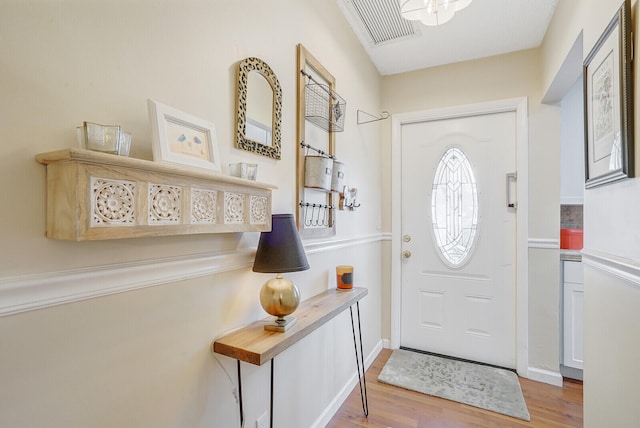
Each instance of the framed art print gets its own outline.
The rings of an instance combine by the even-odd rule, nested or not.
[[[154,161],[194,167],[220,173],[222,168],[218,150],[214,124],[202,119],[193,116],[176,109],[149,99],[148,105],[153,137],[152,149]]]
[[[605,30],[584,62],[585,140],[585,187],[590,188],[633,177],[633,136],[631,48],[630,1],[626,0]]]

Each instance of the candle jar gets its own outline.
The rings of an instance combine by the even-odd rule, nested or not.
[[[126,132],[122,132],[121,131],[120,136],[118,151],[118,155],[125,156],[129,156],[130,149],[131,145],[132,137],[131,133]]]
[[[229,163],[229,169],[230,175],[235,177],[252,180],[256,180],[257,170],[258,164],[253,163],[238,162],[240,163]]]
[[[346,266],[342,265],[336,267],[337,286],[338,289],[353,289],[353,266]]]
[[[119,150],[121,128],[118,126],[106,126],[84,121],[84,129],[85,145],[86,149],[108,153],[114,154],[118,154]]]

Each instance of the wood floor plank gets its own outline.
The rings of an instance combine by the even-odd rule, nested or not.
[[[562,388],[522,378],[518,378],[531,416],[530,422],[451,401],[388,385],[377,381],[378,376],[391,354],[391,350],[383,349],[366,373],[369,410],[369,417],[365,418],[362,409],[360,391],[358,387],[354,389],[327,426],[329,428],[356,428],[360,427],[379,428],[515,428],[529,427],[552,428],[583,427],[583,386],[581,381],[565,380]]]

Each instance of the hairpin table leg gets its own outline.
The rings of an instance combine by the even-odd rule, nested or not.
[[[244,419],[243,404],[242,387],[241,368],[241,364],[240,360],[237,360],[237,374],[238,378],[239,400],[240,422],[240,426],[244,428]]]
[[[366,386],[365,367],[364,361],[361,328],[361,324],[359,306],[359,302],[356,302],[358,321],[358,330],[360,345],[359,357],[358,354],[358,350],[353,313],[352,307],[350,307],[350,311],[354,344],[358,375],[358,381],[360,389],[362,406],[365,417],[368,417],[368,402]],[[362,366],[362,372],[360,371]]]
[[[274,359],[276,358],[272,358],[271,361],[271,368],[270,389],[270,428],[273,428],[273,418],[274,410],[273,412],[274,394]]]

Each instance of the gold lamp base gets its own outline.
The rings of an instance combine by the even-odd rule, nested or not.
[[[283,318],[279,318],[275,320],[272,324],[264,324],[264,330],[270,331],[281,332],[285,332],[294,325],[297,321],[295,317],[286,318],[282,317]]]
[[[274,323],[264,325],[264,329],[270,331],[284,332],[294,325],[296,321],[295,317],[285,318],[284,317],[294,312],[298,306],[300,301],[300,294],[298,289],[290,280],[283,278],[281,274],[277,274],[276,278],[271,279],[264,284],[260,293],[260,302],[264,310],[269,314],[277,317]]]

